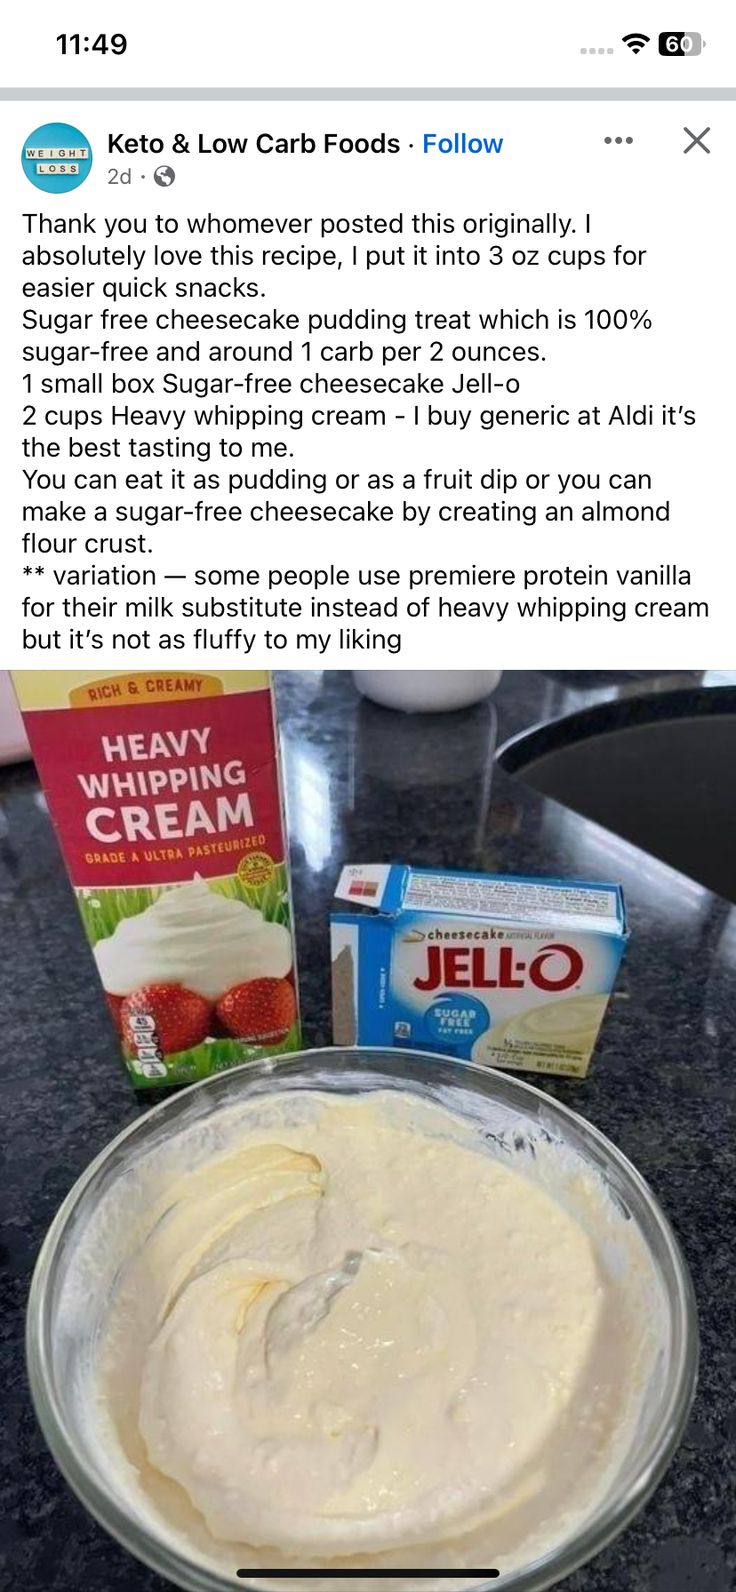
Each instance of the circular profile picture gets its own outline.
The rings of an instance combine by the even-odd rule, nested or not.
[[[23,169],[30,182],[40,190],[51,193],[66,193],[80,186],[88,176],[92,165],[92,152],[88,141],[79,129],[64,123],[56,122],[42,125],[33,132],[24,143],[21,156]]]

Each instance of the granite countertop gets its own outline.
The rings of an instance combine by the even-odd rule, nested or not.
[[[615,1141],[649,1180],[672,1221],[692,1270],[700,1310],[702,1357],[698,1395],[684,1443],[652,1501],[619,1540],[564,1583],[570,1592],[729,1592],[736,1563],[733,1478],[736,1441],[733,1268],[736,1137],[733,1132],[733,1029],[736,1010],[736,907],[531,788],[493,763],[494,746],[536,723],[602,701],[659,690],[661,680],[578,674],[506,673],[492,702],[442,718],[405,718],[359,700],[346,673],[308,671],[278,676],[293,864],[305,1043],[330,1043],[327,917],[341,861],[407,861],[509,872],[616,879],[624,886],[633,936],[588,1079],[534,1079],[543,1089],[584,1114]],[[0,1303],[4,1443],[0,1455],[0,1585],[35,1592],[163,1592],[168,1583],[127,1556],[82,1509],[57,1472],[35,1421],[24,1374],[22,1333],[29,1278],[43,1234],[72,1182],[106,1141],[153,1102],[150,1094],[137,1099],[127,1080],[32,765],[0,769],[0,915],[4,1235]]]

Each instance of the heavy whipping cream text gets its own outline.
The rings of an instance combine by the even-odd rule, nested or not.
[[[242,760],[199,762],[190,760],[206,757],[213,727],[207,726],[179,731],[166,729],[147,736],[139,734],[100,737],[100,755],[108,765],[119,762],[148,765],[111,771],[80,773],[76,776],[85,799],[96,803],[99,798],[106,804],[91,806],[86,813],[85,824],[92,838],[106,844],[128,841],[186,838],[198,834],[219,834],[236,827],[253,827],[254,819],[251,801],[246,789],[247,775]],[[145,802],[130,802],[125,799],[132,796],[150,798]],[[236,796],[220,793],[236,788]],[[160,800],[163,794],[176,799]],[[115,805],[108,805],[110,798],[115,798]]]
[[[574,881],[516,879],[389,866],[357,865],[344,869],[337,890],[338,898],[372,911],[371,915],[333,914],[332,939],[335,1042],[392,1045],[464,1057],[481,1065],[585,1075],[625,942],[623,902],[617,886]]]

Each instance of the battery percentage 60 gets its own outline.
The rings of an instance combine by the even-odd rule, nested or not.
[[[659,51],[661,55],[681,57],[699,55],[705,46],[705,42],[699,32],[670,31],[659,34]]]

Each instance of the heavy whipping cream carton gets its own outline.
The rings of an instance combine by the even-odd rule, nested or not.
[[[289,882],[270,676],[263,671],[102,673],[26,670],[12,675],[31,745],[97,967],[133,1082],[139,1086],[181,1084],[264,1054],[300,1047]]]
[[[378,1045],[439,1052],[497,1068],[585,1076],[627,939],[623,895],[618,885],[583,881],[506,877],[388,865],[352,865],[342,870],[335,896],[354,910],[334,912],[331,921],[334,1038],[337,1045]]]

